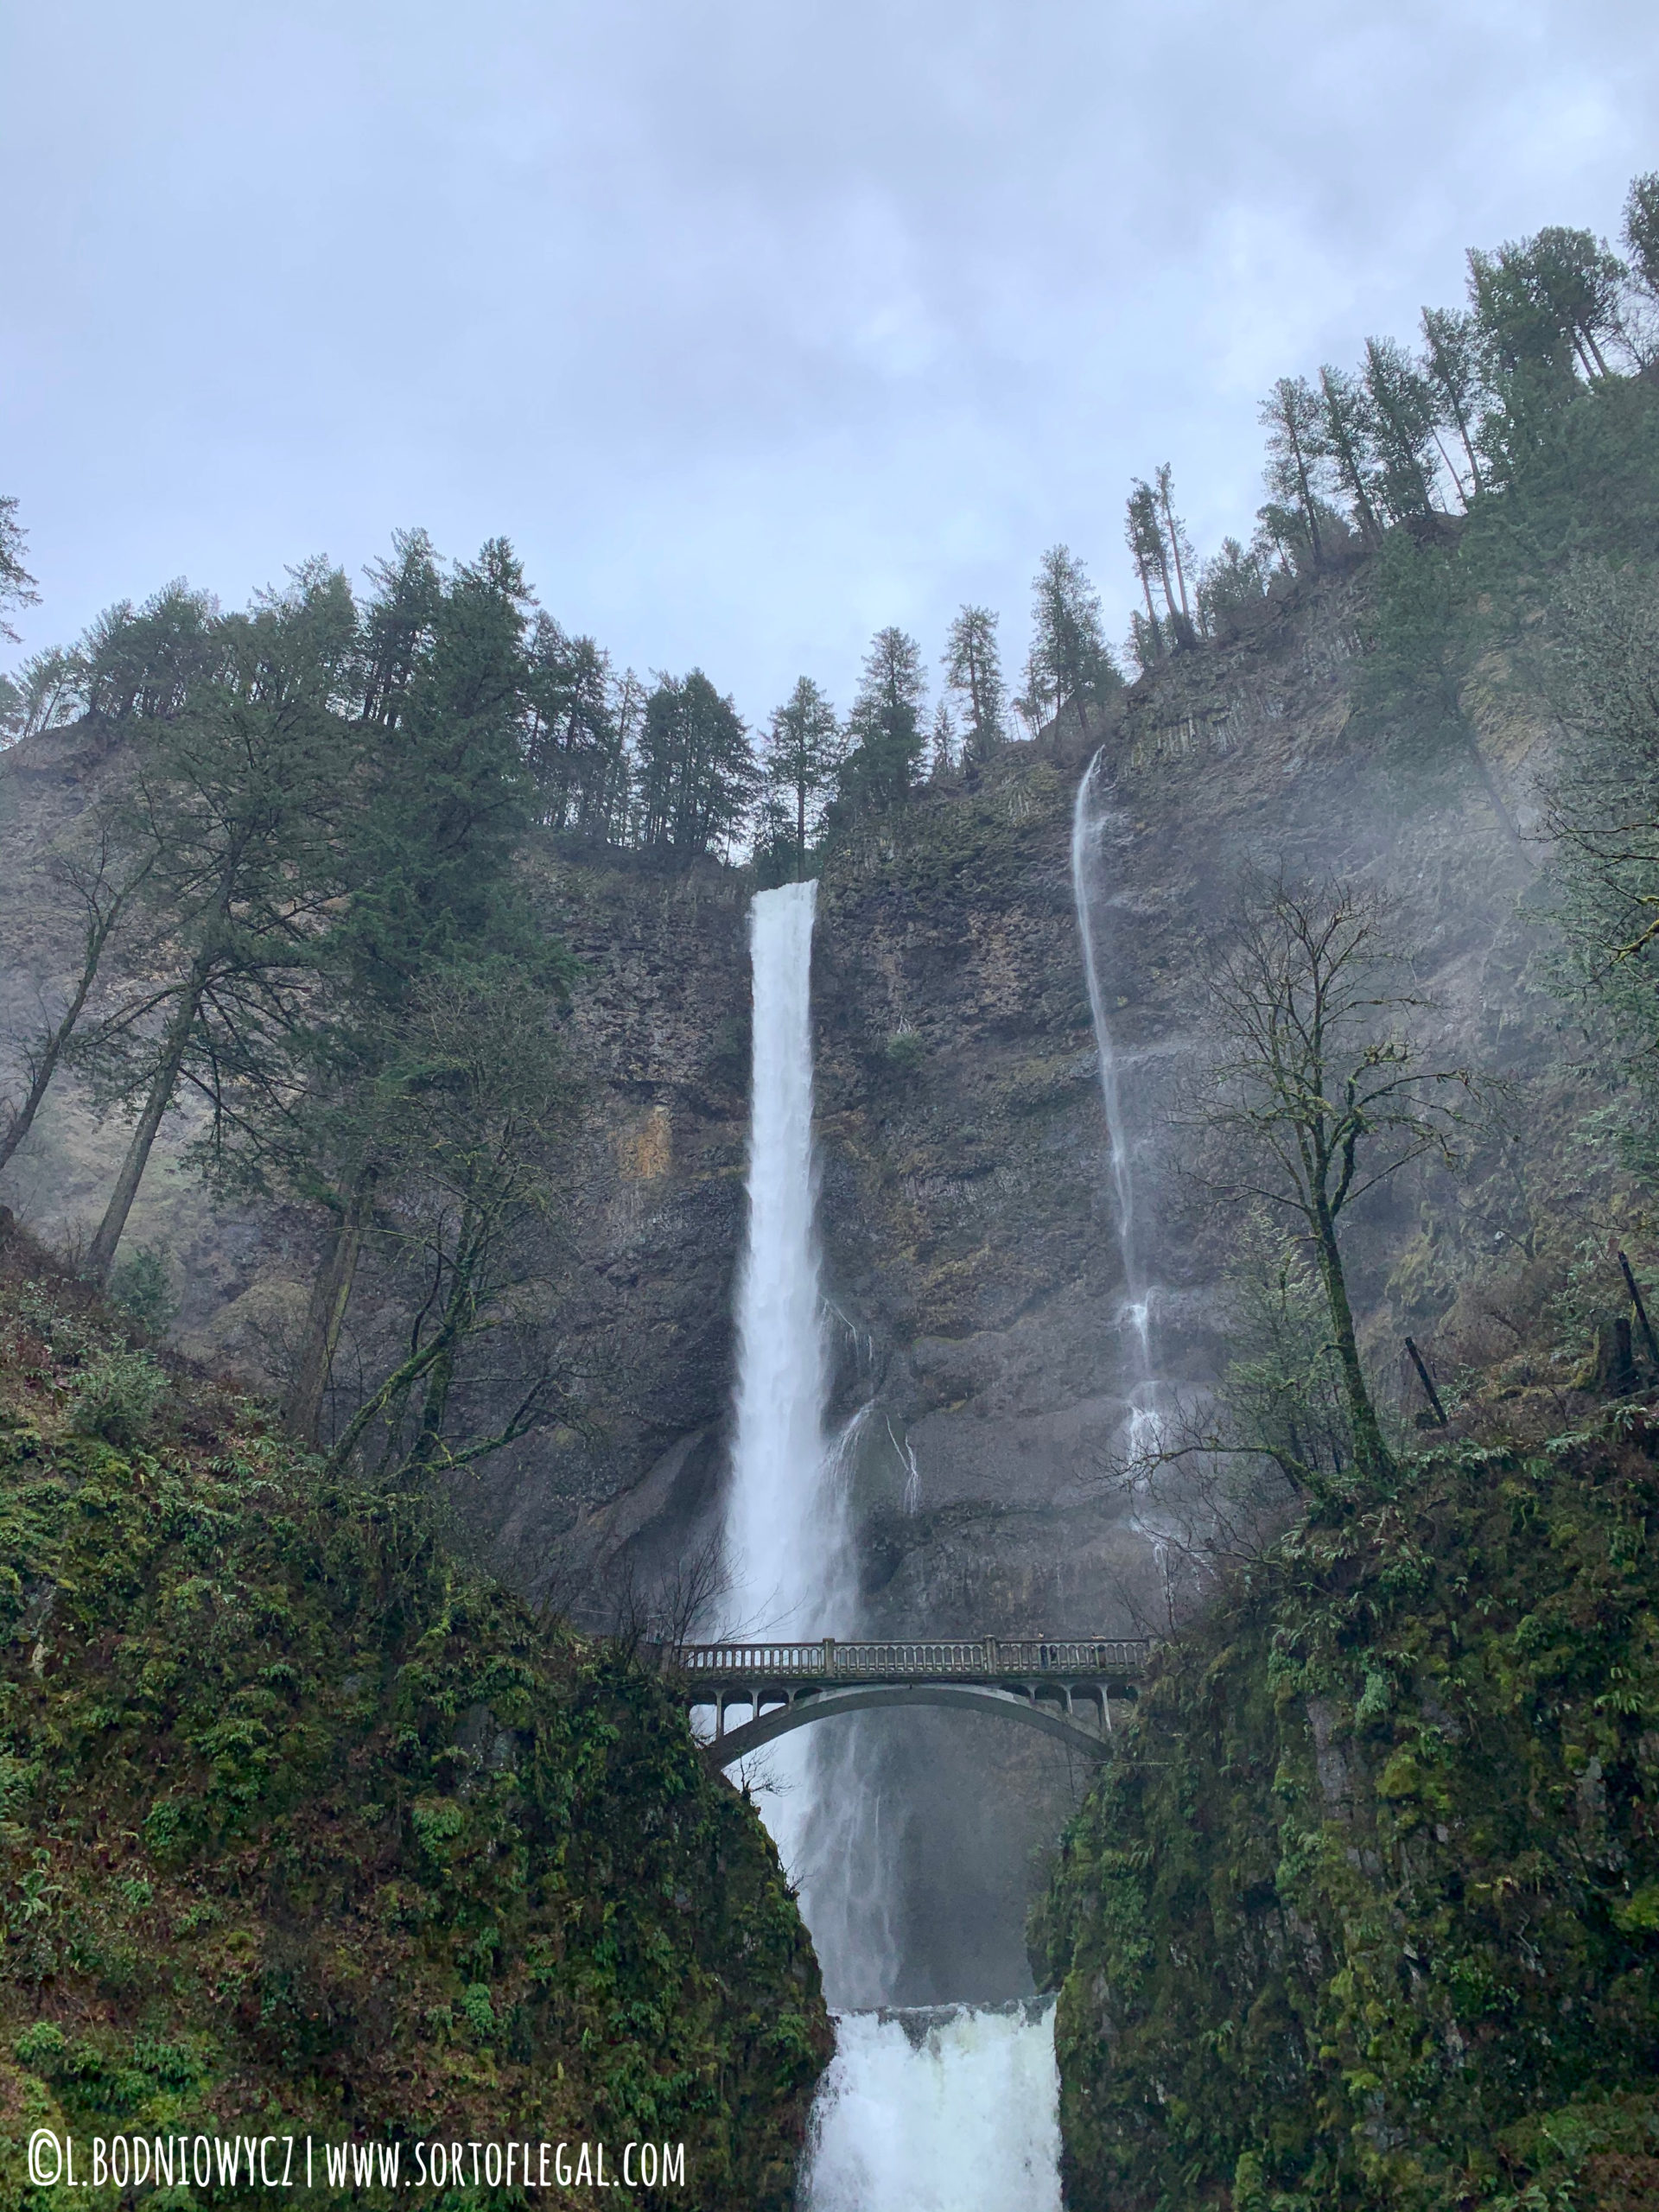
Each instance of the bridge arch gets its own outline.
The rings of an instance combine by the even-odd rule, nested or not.
[[[861,1684],[803,1691],[784,1703],[720,1734],[705,1747],[709,1763],[720,1770],[789,1732],[838,1713],[894,1706],[925,1706],[971,1710],[1038,1729],[1097,1763],[1108,1756],[1109,1739],[1042,1699],[994,1685],[920,1681],[899,1684]]]
[[[1039,1729],[1095,1760],[1105,1758],[1111,1728],[1110,1699],[1134,1695],[1152,1648],[1144,1637],[925,1638],[856,1642],[824,1638],[791,1642],[706,1643],[658,1647],[658,1662],[684,1707],[715,1709],[717,1730],[704,1755],[717,1770],[790,1732],[835,1713],[894,1706],[919,1705],[973,1710]],[[724,1717],[732,1706],[746,1708],[753,1717],[728,1732]],[[1079,1703],[1099,1712],[1099,1729],[1082,1726],[1076,1715]]]

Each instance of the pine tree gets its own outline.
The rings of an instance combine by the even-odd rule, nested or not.
[[[531,597],[512,549],[497,539],[427,594],[425,541],[404,543],[358,634],[357,665],[378,719],[353,724],[359,757],[328,811],[340,837],[343,900],[311,947],[307,987],[285,1041],[285,1081],[242,1085],[229,1141],[211,1163],[219,1179],[319,1207],[327,1222],[284,1405],[290,1431],[313,1442],[365,1245],[397,1197],[396,1070],[405,1061],[412,1011],[443,976],[446,989],[478,998],[504,972],[544,995],[557,990],[566,963],[561,949],[530,913],[511,862],[529,817],[530,788],[522,764],[530,683],[525,639]]]
[[[1173,503],[1173,466],[1167,462],[1160,466],[1155,477],[1157,511],[1170,564],[1173,569],[1179,604],[1178,635],[1180,644],[1190,646],[1196,642],[1195,626],[1186,584],[1187,571],[1195,566],[1195,556],[1183,522],[1175,513]],[[1175,620],[1176,609],[1171,603],[1172,621]]]
[[[1425,345],[1424,370],[1437,405],[1436,420],[1440,427],[1456,430],[1468,467],[1471,493],[1478,493],[1484,487],[1475,435],[1482,396],[1482,381],[1475,323],[1471,314],[1424,308],[1421,321]],[[1459,475],[1447,456],[1447,467],[1456,482]]]
[[[1629,255],[1632,278],[1652,300],[1659,302],[1659,171],[1638,175],[1630,184],[1624,208],[1621,237]]]
[[[1435,451],[1434,406],[1430,388],[1409,353],[1394,340],[1370,338],[1366,343],[1365,387],[1379,467],[1378,488],[1383,506],[1395,520],[1414,514],[1426,517],[1434,512],[1432,485]]]
[[[1144,673],[1163,658],[1168,644],[1153,598],[1154,576],[1159,578],[1166,613],[1168,608],[1167,582],[1161,531],[1152,488],[1144,480],[1136,480],[1126,505],[1125,537],[1143,594],[1146,616],[1132,615],[1132,636],[1137,659]]]
[[[964,604],[950,626],[943,663],[946,690],[962,700],[965,718],[963,757],[982,765],[1007,741],[1005,689],[996,638],[998,617],[984,607]]]
[[[710,852],[726,842],[740,826],[760,785],[760,775],[746,729],[730,698],[721,696],[702,671],[695,668],[683,680],[663,676],[647,702],[639,748],[639,796],[642,842],[690,857]]]
[[[571,637],[545,612],[538,617],[529,650],[525,761],[537,791],[537,810],[543,824],[556,830],[570,829],[618,842],[626,836],[631,778],[626,737],[615,713],[613,682],[608,657],[590,637]]]
[[[18,499],[11,495],[0,495],[0,638],[15,644],[18,634],[4,619],[4,610],[39,602],[35,580],[23,563],[26,535],[17,520]]]
[[[787,702],[772,710],[764,764],[766,795],[778,804],[778,820],[771,825],[772,842],[780,830],[786,831],[793,849],[793,868],[798,877],[804,873],[807,852],[820,831],[824,809],[834,787],[843,750],[841,728],[832,704],[812,678],[799,677]]]
[[[839,775],[841,797],[857,809],[882,811],[903,804],[912,787],[923,748],[921,718],[926,702],[920,651],[915,640],[895,626],[879,631],[866,657],[859,690],[846,725],[849,745]]]
[[[1380,543],[1382,533],[1373,498],[1377,489],[1376,457],[1364,387],[1349,373],[1327,365],[1320,368],[1320,450],[1332,466],[1338,481],[1349,498],[1363,540],[1371,547]]]
[[[948,702],[942,697],[936,705],[930,731],[928,751],[928,777],[930,783],[946,779],[955,772],[960,754],[960,741]]]
[[[373,563],[368,570],[372,588],[365,607],[359,643],[360,683],[359,714],[363,721],[388,731],[397,727],[416,671],[433,639],[442,606],[443,587],[434,549],[425,531],[393,531],[393,559]]]
[[[1088,711],[1122,683],[1106,644],[1098,598],[1080,561],[1064,545],[1056,545],[1044,556],[1033,588],[1033,636],[1031,657],[1032,690],[1040,689],[1053,699],[1056,721],[1071,709],[1081,734],[1088,735]]]
[[[1126,537],[1141,587],[1146,607],[1145,623],[1132,624],[1137,655],[1144,669],[1160,657],[1169,643],[1188,649],[1196,644],[1198,632],[1187,587],[1187,572],[1196,567],[1195,556],[1183,524],[1173,508],[1173,471],[1167,462],[1157,468],[1154,483],[1135,480],[1126,509]],[[1156,576],[1165,612],[1160,619],[1153,601],[1152,582]]]
[[[1270,499],[1262,518],[1279,540],[1293,566],[1321,569],[1326,558],[1320,496],[1322,404],[1304,378],[1281,378],[1260,408],[1260,418],[1268,432],[1265,474]],[[1275,528],[1278,513],[1285,520]]]
[[[130,1101],[137,1117],[132,1139],[86,1260],[93,1281],[105,1281],[162,1121],[185,1079],[207,1100],[219,1132],[234,1082],[259,1086],[275,1080],[282,1037],[295,1024],[300,986],[329,906],[343,888],[337,820],[348,753],[337,702],[354,640],[353,609],[344,576],[317,563],[300,572],[291,593],[219,624],[216,640],[226,672],[151,734],[136,765],[130,841],[143,852],[144,891],[158,949],[177,947],[177,963],[152,987],[141,987],[89,1039],[105,1095]]]
[[[1230,536],[1224,539],[1219,553],[1204,564],[1199,575],[1198,599],[1207,632],[1224,637],[1235,634],[1251,613],[1261,607],[1268,593],[1268,580],[1263,552],[1255,547],[1247,549],[1238,538]]]

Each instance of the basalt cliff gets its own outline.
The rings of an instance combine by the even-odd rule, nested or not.
[[[1368,576],[1364,569],[1303,588],[1243,637],[1167,663],[1078,726],[1063,723],[837,843],[823,868],[813,969],[823,1237],[842,1420],[862,1411],[852,1459],[864,1609],[874,1633],[1120,1632],[1167,1625],[1167,1532],[1119,1465],[1133,1362],[1100,1071],[1073,899],[1073,811],[1084,770],[1099,751],[1091,930],[1117,1071],[1160,1376],[1200,1383],[1215,1368],[1216,1294],[1230,1235],[1207,1195],[1182,1095],[1204,1053],[1198,988],[1247,871],[1367,879],[1398,901],[1433,1043],[1523,1095],[1534,1185],[1568,1202],[1574,1092],[1557,1051],[1562,1013],[1532,979],[1533,781],[1549,736],[1530,697],[1492,663],[1474,709],[1475,745],[1426,758],[1386,744],[1354,707]],[[522,1439],[456,1493],[466,1541],[509,1582],[598,1625],[661,1592],[716,1529],[733,1376],[732,1290],[743,1228],[748,1036],[746,872],[540,840],[523,857],[535,894],[578,961],[567,1027],[588,1090],[563,1217],[562,1344],[593,1418]],[[1087,1781],[1065,1754],[957,1715],[905,1713],[861,1723],[891,1809],[902,1998],[1011,1995],[1029,1986],[1021,1928],[1042,1854]],[[183,1351],[259,1385],[278,1369],[315,1228],[298,1213],[213,1209],[176,1163],[178,1141],[147,1177],[132,1235],[162,1249],[181,1301],[174,1336]],[[1478,1266],[1518,1236],[1501,1147],[1457,1192],[1402,1185],[1372,1209],[1354,1247],[1367,1344],[1408,1419],[1417,1403],[1399,1340],[1460,1325]],[[68,957],[62,923],[29,898],[25,862],[94,791],[107,764],[83,728],[31,739],[0,759],[10,1052]],[[4,1196],[39,1235],[70,1248],[102,1198],[124,1135],[65,1083],[7,1173]]]

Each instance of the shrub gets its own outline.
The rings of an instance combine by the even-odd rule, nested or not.
[[[143,1435],[168,1385],[165,1373],[148,1353],[111,1350],[99,1355],[74,1381],[73,1427],[78,1433],[99,1438],[119,1447],[131,1445]]]
[[[142,1246],[116,1268],[111,1281],[111,1298],[117,1307],[139,1326],[153,1336],[162,1336],[176,1317],[180,1306],[173,1293],[165,1253],[156,1245]]]

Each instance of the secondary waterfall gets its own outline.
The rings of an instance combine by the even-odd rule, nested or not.
[[[1109,1022],[1099,969],[1096,904],[1103,842],[1113,818],[1103,802],[1099,777],[1104,753],[1096,753],[1079,784],[1073,811],[1071,860],[1074,904],[1096,1051],[1099,1078],[1108,1134],[1116,1229],[1125,1285],[1125,1319],[1128,1326],[1131,1374],[1128,1444],[1132,1455],[1151,1444],[1158,1420],[1152,1345],[1152,1300],[1138,1252],[1133,1147],[1123,1100],[1120,1059]]]
[[[847,1480],[861,1419],[831,1439],[825,1425],[830,1379],[817,1232],[810,980],[816,886],[809,881],[757,894],[752,904],[753,1052],[747,1237],[737,1294],[738,1370],[731,1477],[725,1521],[726,1633],[734,1637],[849,1636],[859,1624]],[[978,2008],[968,2005],[925,2012],[839,2012],[837,2056],[820,2090],[803,2197],[809,2212],[1059,2212],[1058,2103],[1051,2005]],[[765,1753],[770,1784],[760,1801],[814,1936],[831,2004],[877,2004],[892,1967],[881,1810],[859,1775],[857,1721],[839,1719],[785,1738]]]

